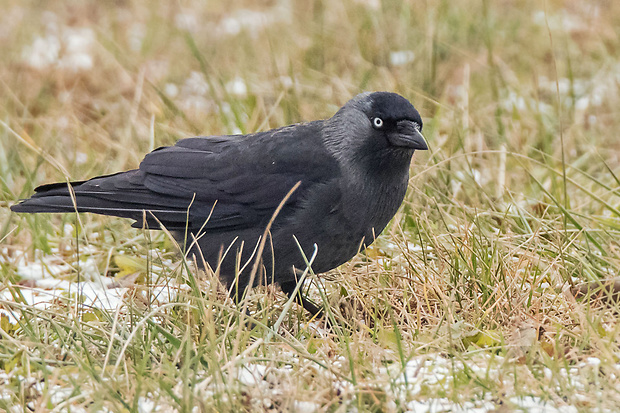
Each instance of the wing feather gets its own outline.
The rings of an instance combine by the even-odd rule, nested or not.
[[[323,146],[320,121],[249,135],[185,138],[172,147],[162,147],[146,155],[139,169],[95,178],[85,181],[71,183],[79,211],[126,217],[136,220],[135,226],[147,225],[151,228],[158,228],[158,220],[168,228],[183,228],[189,223],[190,228],[225,231],[251,227],[266,223],[275,209],[294,185],[301,180],[300,186],[290,199],[280,215],[291,213],[310,187],[334,178],[339,172],[337,162]],[[14,206],[14,210],[20,212],[72,212],[75,208],[67,183],[40,186],[33,197]]]

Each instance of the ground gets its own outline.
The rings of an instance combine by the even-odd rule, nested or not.
[[[274,0],[143,2],[128,0],[112,2],[0,1],[0,240],[0,409],[7,411],[117,411],[478,412],[614,412],[620,405],[620,326],[617,320],[620,259],[620,139],[620,1],[444,1],[358,0],[345,2]],[[254,132],[301,121],[328,117],[355,94],[369,90],[393,90],[410,99],[421,112],[430,151],[414,154],[409,191],[402,208],[372,248],[336,270],[318,277],[310,272],[310,297],[326,303],[332,327],[311,319],[276,288],[255,289],[245,302],[254,324],[248,324],[211,274],[200,273],[179,254],[168,234],[131,229],[127,220],[86,215],[18,216],[7,208],[42,183],[84,178],[136,167],[146,152],[188,136]]]

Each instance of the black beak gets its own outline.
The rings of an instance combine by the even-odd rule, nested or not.
[[[388,135],[388,140],[392,145],[417,150],[427,150],[428,148],[426,141],[420,131],[417,123],[409,120],[402,120],[397,122],[396,131]]]

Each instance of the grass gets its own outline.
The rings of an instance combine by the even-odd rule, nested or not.
[[[350,1],[344,2],[234,1],[147,3],[133,1],[68,3],[0,0],[0,184],[4,207],[0,212],[0,408],[9,411],[409,411],[526,410],[542,406],[549,411],[613,411],[620,403],[618,297],[612,285],[620,270],[619,93],[620,6],[612,2],[587,4],[575,1],[455,2]],[[370,249],[328,275],[314,276],[310,295],[329,304],[331,316],[341,321],[330,331],[288,302],[277,288],[256,289],[246,300],[256,327],[250,331],[211,275],[198,273],[178,255],[167,234],[131,229],[125,220],[94,216],[16,216],[7,207],[42,183],[84,178],[136,167],[145,152],[187,136],[252,132],[301,121],[328,117],[353,95],[364,90],[391,90],[407,96],[422,113],[430,151],[415,154],[409,193],[398,215]],[[97,286],[115,305],[88,292]]]

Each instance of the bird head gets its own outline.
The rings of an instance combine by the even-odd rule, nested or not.
[[[365,156],[411,159],[414,150],[427,150],[428,146],[421,132],[423,124],[419,113],[409,101],[398,94],[387,92],[361,93],[348,102],[331,118],[327,122],[327,129],[331,132],[325,136],[329,146],[336,148],[336,153],[355,153],[356,157]]]

